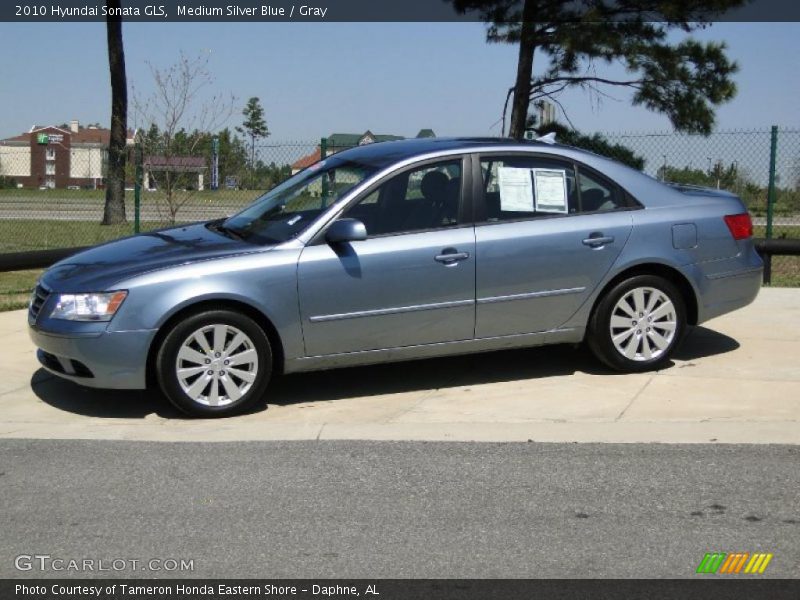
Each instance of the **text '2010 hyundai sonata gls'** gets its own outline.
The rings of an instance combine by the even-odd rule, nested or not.
[[[53,266],[42,277],[31,300],[28,325],[44,368],[77,383],[100,388],[140,389],[155,381],[178,408],[193,415],[218,416],[239,412],[264,399],[273,374],[548,344],[586,342],[601,361],[619,371],[641,371],[664,366],[688,327],[751,303],[759,291],[763,265],[753,246],[751,220],[739,197],[723,191],[670,186],[599,155],[552,143],[481,139],[429,139],[378,143],[337,153],[300,172],[231,218],[142,234],[86,250]]]

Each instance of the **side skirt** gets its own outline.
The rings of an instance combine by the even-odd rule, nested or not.
[[[580,343],[584,336],[584,328],[568,328],[536,333],[532,333],[471,340],[467,340],[375,350],[298,358],[286,362],[284,372],[290,373],[320,370],[439,357],[563,343]]]

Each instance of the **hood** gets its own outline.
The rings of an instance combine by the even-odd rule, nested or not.
[[[211,230],[203,223],[145,233],[107,243],[76,254],[57,263],[44,274],[42,280],[51,289],[61,292],[88,292],[105,290],[122,280],[144,273],[191,262],[263,250],[264,246],[258,246],[224,236]]]

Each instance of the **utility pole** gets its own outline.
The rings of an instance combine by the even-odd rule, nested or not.
[[[219,187],[219,138],[215,136],[212,140],[212,166],[210,186],[212,190],[217,190]]]

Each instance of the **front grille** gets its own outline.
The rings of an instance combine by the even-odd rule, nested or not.
[[[71,362],[74,372],[75,376],[80,377],[89,378],[93,378],[94,376],[90,369],[84,364],[72,358]]]
[[[38,355],[40,360],[43,365],[55,372],[82,378],[94,378],[92,371],[86,365],[79,361],[57,356],[42,350],[40,350]]]
[[[40,359],[43,364],[49,368],[55,371],[63,373],[64,370],[61,364],[55,355],[41,350],[40,355]]]
[[[49,296],[51,291],[42,284],[38,284],[32,293],[29,311],[30,316],[34,321],[38,316],[42,307]]]

